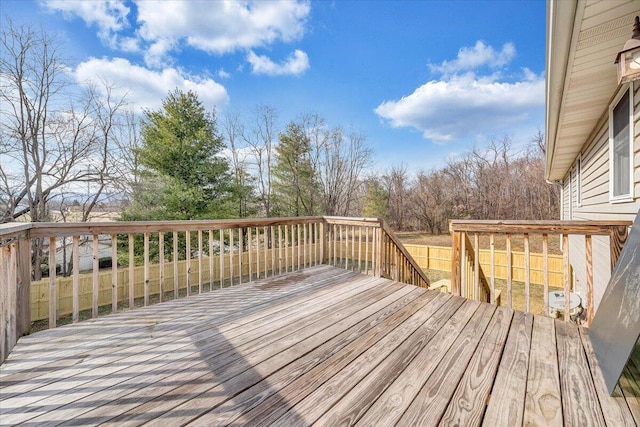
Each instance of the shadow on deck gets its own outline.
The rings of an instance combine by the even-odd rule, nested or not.
[[[23,337],[0,369],[1,400],[0,415],[1,424],[48,425],[187,425],[307,425],[311,424],[412,425],[635,425],[640,419],[639,383],[640,353],[630,361],[614,397],[608,397],[585,330],[574,325],[416,287],[327,266],[318,266],[294,273],[104,317]]]

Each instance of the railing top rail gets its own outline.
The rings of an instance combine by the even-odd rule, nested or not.
[[[323,219],[327,224],[348,225],[376,227],[381,225],[381,220],[377,218],[357,217],[348,217],[328,216],[324,216]]]
[[[285,218],[265,218],[210,220],[164,221],[124,221],[102,222],[66,223],[31,223],[31,237],[42,237],[65,236],[76,234],[82,235],[95,234],[107,234],[130,233],[184,231],[212,230],[280,225],[317,223],[323,221],[322,217],[290,217]]]
[[[534,234],[575,234],[598,235],[610,235],[613,229],[620,227],[626,227],[631,226],[632,222],[620,220],[598,221],[538,221],[516,220],[505,221],[501,220],[452,220],[450,223],[450,232],[457,232],[498,233],[508,233],[521,234],[525,233]]]
[[[4,223],[0,225],[0,240],[14,239],[15,238],[24,236],[26,232],[32,228],[32,223]]]
[[[55,223],[49,222],[0,224],[0,238],[11,238],[25,231],[30,230],[30,237],[36,238],[43,237],[57,237],[73,235],[109,234],[128,233],[216,230],[221,229],[303,224],[323,222],[334,224],[371,226],[380,226],[380,220],[376,218],[361,218],[326,216],[311,216],[309,217],[289,217],[211,220],[155,221],[115,221],[103,222]]]
[[[409,253],[407,251],[403,244],[399,241],[393,232],[388,225],[384,220],[380,219],[379,222],[381,227],[398,249],[409,262],[413,268],[428,287],[430,285],[430,281],[424,272]]]

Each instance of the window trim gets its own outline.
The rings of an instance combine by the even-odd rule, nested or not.
[[[569,199],[569,209],[568,213],[569,217],[569,220],[573,220],[573,216],[574,190],[574,168],[572,167],[569,171],[568,195]]]
[[[582,153],[580,153],[577,160],[576,169],[576,203],[577,207],[582,207]]]
[[[609,200],[610,204],[630,202],[634,200],[634,161],[633,116],[633,109],[634,103],[633,96],[634,90],[632,81],[624,90],[619,91],[609,108],[609,121],[608,125],[609,147]],[[621,100],[628,92],[629,96],[629,172],[629,194],[614,196],[614,160],[613,113],[615,108]]]

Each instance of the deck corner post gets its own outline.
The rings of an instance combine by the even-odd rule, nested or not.
[[[611,226],[609,235],[610,237],[610,252],[611,270],[612,272],[622,251],[623,246],[626,241],[628,233],[628,227],[624,225],[620,226]]]
[[[31,286],[31,249],[30,239],[28,238],[18,240],[17,245],[18,256],[17,259],[17,284],[16,329],[16,339],[22,336],[30,333],[31,321],[31,294],[30,290]]]
[[[461,270],[460,266],[461,260],[461,256],[462,232],[455,231],[451,227],[452,241],[452,247],[451,270],[451,290],[454,295],[461,296]]]

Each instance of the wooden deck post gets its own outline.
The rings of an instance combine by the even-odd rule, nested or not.
[[[461,266],[460,268],[461,256],[462,232],[452,231],[452,245],[451,272],[451,290],[454,295],[461,295]]]
[[[628,233],[628,226],[610,226],[610,247],[611,269],[612,272],[617,262],[618,258],[626,241]]]
[[[27,233],[27,239],[18,240],[17,245],[17,298],[16,321],[16,339],[21,336],[29,334],[31,325],[31,295],[30,291],[31,279],[31,254],[30,247],[31,243]]]

